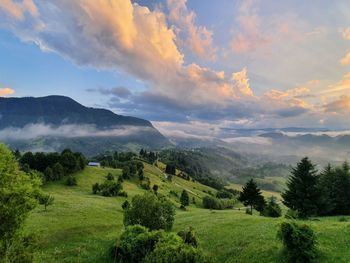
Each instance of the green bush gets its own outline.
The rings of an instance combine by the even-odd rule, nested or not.
[[[271,197],[264,208],[264,209],[261,214],[264,216],[271,217],[280,217],[282,213],[282,211],[280,207],[277,203],[275,198],[273,197]]]
[[[163,198],[159,198],[153,194],[147,193],[143,195],[136,195],[132,200],[130,208],[124,211],[124,223],[126,226],[139,224],[147,227],[152,230],[162,229],[169,230],[172,228],[174,220],[175,210],[173,206],[170,202]]]
[[[220,199],[210,196],[205,196],[203,199],[203,207],[207,209],[221,210],[226,209],[232,209],[236,203],[236,200],[234,199]]]
[[[197,247],[198,245],[198,241],[195,234],[194,229],[191,227],[190,226],[188,230],[183,230],[177,233],[183,239],[184,243],[188,244],[194,247]]]
[[[154,231],[150,231],[146,228],[140,225],[128,226],[122,234],[116,247],[114,256],[122,262],[130,263],[137,262],[143,262],[143,261],[147,254],[154,250],[156,244],[160,239],[164,237],[166,233],[162,230]]]
[[[75,177],[71,176],[68,176],[65,180],[65,185],[70,186],[75,186],[77,185],[77,181]]]
[[[309,226],[305,225],[300,225],[293,222],[285,222],[281,224],[281,226],[278,235],[283,244],[283,253],[288,262],[299,263],[306,263],[311,262],[315,259],[316,255],[316,237],[313,231]]]
[[[208,261],[201,251],[192,246],[185,244],[181,237],[172,232],[166,232],[163,230],[159,230],[151,231],[144,227],[139,225],[135,225],[133,226],[128,226],[121,236],[114,250],[114,259],[117,259],[121,262],[131,263],[132,262],[165,263],[170,262],[179,263],[186,262],[197,263],[208,262]]]
[[[96,183],[92,185],[92,190],[93,194],[95,194],[99,193],[101,189],[100,190],[100,186],[99,183]]]
[[[106,177],[107,180],[112,181],[114,180],[114,176],[110,173],[108,173]]]
[[[122,188],[122,184],[118,182],[106,180],[105,182],[100,185],[101,193],[102,195],[107,197],[116,196],[121,192]]]

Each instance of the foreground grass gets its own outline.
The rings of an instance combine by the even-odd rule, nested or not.
[[[108,198],[91,194],[91,185],[96,182],[102,182],[108,171],[117,176],[122,171],[113,169],[88,168],[77,175],[78,187],[65,187],[62,182],[52,183],[45,186],[45,191],[55,196],[55,203],[45,211],[40,206],[32,213],[27,222],[26,231],[37,233],[39,240],[39,251],[36,256],[36,262],[111,262],[109,249],[123,230],[123,219],[121,205],[125,199],[120,197]],[[180,178],[173,178],[172,182],[167,181],[161,171],[157,167],[146,166],[145,172],[151,179],[152,184],[158,184],[160,193],[168,196],[177,207],[179,199],[169,194],[170,189],[179,193],[184,189],[189,190],[191,198],[195,197],[197,206],[192,204],[187,211],[177,210],[174,231],[179,231],[190,226],[194,227],[200,242],[200,247],[217,262],[281,262],[280,252],[281,244],[276,235],[279,225],[284,219],[263,218],[257,215],[246,215],[243,210],[210,211],[197,207],[201,198],[209,191],[215,190],[197,183],[187,181]],[[350,262],[350,222],[340,222],[340,217],[328,217],[306,222],[316,231],[320,253],[319,262]],[[136,181],[124,181],[123,186],[129,195],[129,200],[135,195],[145,192],[137,186]],[[350,221],[350,216],[344,219]]]

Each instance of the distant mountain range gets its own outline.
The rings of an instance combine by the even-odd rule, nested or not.
[[[0,140],[8,144],[21,150],[60,150],[67,147],[72,148],[77,151],[81,151],[89,155],[96,154],[108,150],[125,150],[141,148],[142,147],[155,149],[169,146],[170,142],[148,121],[143,119],[133,117],[118,115],[109,110],[85,107],[72,99],[64,96],[48,96],[36,98],[32,97],[16,98],[0,98]]]

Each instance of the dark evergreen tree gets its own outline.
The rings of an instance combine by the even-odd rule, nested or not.
[[[165,173],[173,175],[177,174],[176,173],[176,168],[175,166],[171,164],[167,164],[166,166]]]
[[[189,198],[189,196],[186,190],[183,190],[180,198],[181,206],[184,207],[188,206],[190,201]]]
[[[153,185],[153,188],[152,188],[155,194],[159,193],[158,192],[158,187],[159,189],[158,185],[154,184],[156,185]]]
[[[243,188],[241,194],[240,192],[239,201],[241,202],[246,206],[250,206],[250,212],[252,215],[253,208],[260,212],[263,211],[265,203],[264,197],[263,197],[261,192],[257,185],[253,179],[250,179]]]
[[[58,180],[62,178],[65,174],[64,168],[63,167],[60,163],[56,163],[53,167],[54,180]]]
[[[317,186],[318,182],[317,171],[314,164],[306,157],[298,163],[296,167],[292,169],[291,176],[287,184],[287,189],[282,195],[283,199],[283,203],[292,210],[296,211],[299,217],[306,217],[318,214],[318,208],[320,201],[320,194]]]

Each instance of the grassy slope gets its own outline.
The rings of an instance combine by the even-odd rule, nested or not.
[[[36,232],[40,238],[40,251],[37,256],[37,262],[113,262],[109,259],[108,250],[123,229],[121,205],[125,199],[120,197],[112,198],[91,195],[91,185],[96,182],[102,182],[108,172],[117,175],[121,174],[120,170],[93,168],[88,168],[83,172],[78,174],[78,187],[68,187],[59,182],[46,185],[44,190],[56,197],[54,204],[45,212],[42,207],[38,207],[31,215],[28,220],[26,230]],[[189,226],[194,226],[200,241],[200,246],[218,262],[278,262],[280,243],[276,238],[276,233],[279,225],[283,220],[246,215],[242,210],[211,211],[196,207],[192,204],[188,211],[177,210],[174,230],[178,231]],[[319,240],[319,246],[322,254],[326,255],[321,262],[350,262],[350,222],[339,222],[337,217],[323,218],[319,221],[310,221],[306,222],[315,229]],[[195,183],[186,181],[180,178],[174,178],[171,183],[165,180],[163,174],[158,168],[146,165],[145,170],[146,175],[150,177],[152,184],[158,184],[160,193],[168,195],[170,190],[180,193],[184,187],[191,193],[191,200],[194,195],[199,203],[199,198],[204,196],[203,190],[215,192],[212,188]],[[129,195],[128,199],[135,195],[144,192],[133,182],[127,181],[122,184]],[[178,205],[177,197],[169,195],[172,201]]]

